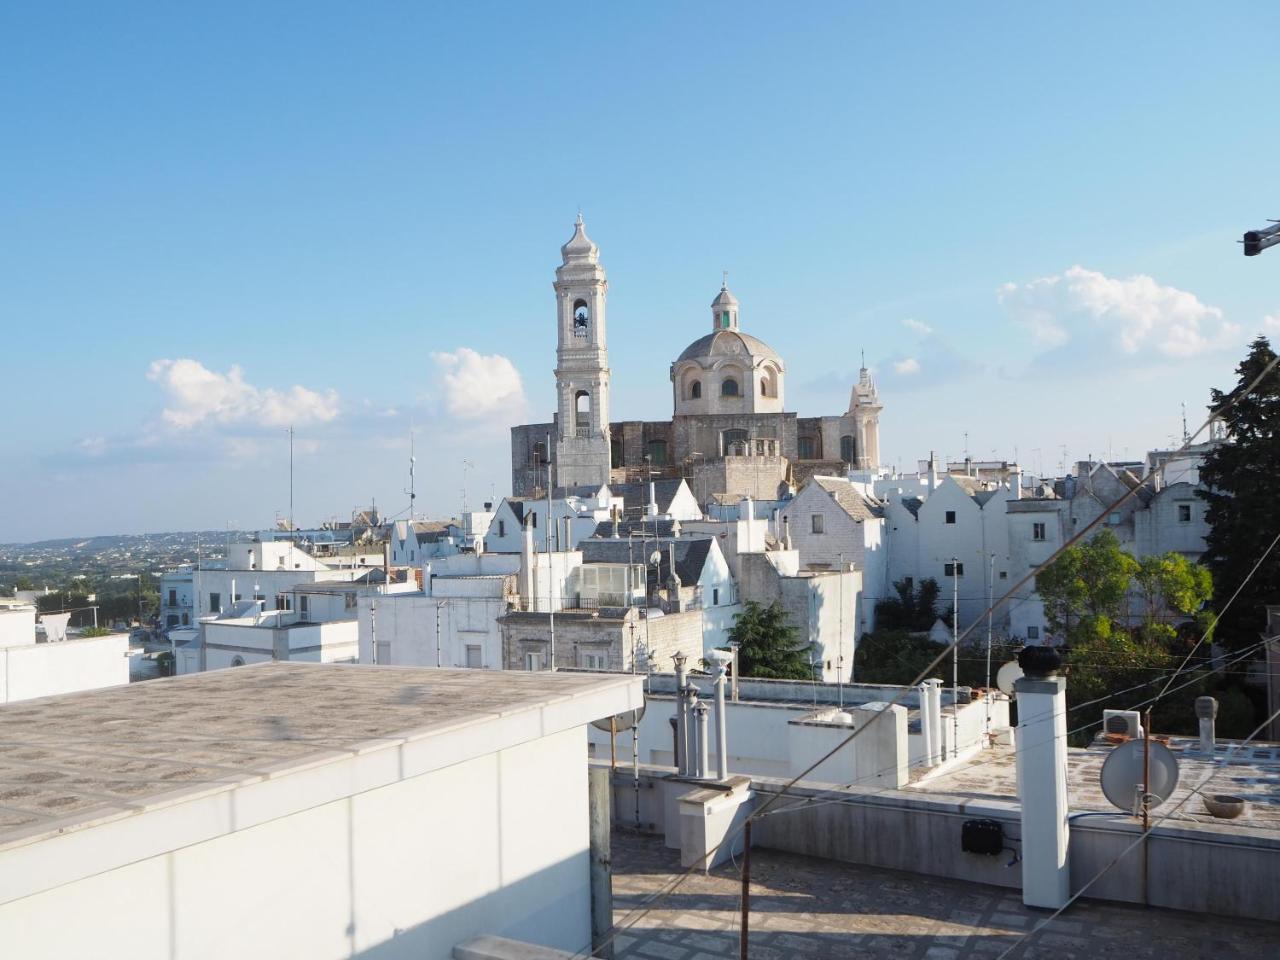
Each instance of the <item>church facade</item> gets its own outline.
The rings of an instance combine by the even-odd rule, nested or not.
[[[684,477],[703,506],[718,495],[776,501],[815,474],[843,475],[851,471],[876,471],[879,467],[878,418],[882,408],[869,371],[863,366],[845,414],[804,418],[785,410],[785,361],[772,347],[741,329],[738,301],[724,284],[711,304],[711,331],[690,344],[670,365],[673,417],[658,421],[608,421],[610,372],[606,336],[607,279],[596,244],[589,239],[580,215],[571,238],[561,249],[562,259],[554,284],[557,307],[557,408],[552,422],[512,427],[512,490],[516,496],[540,496],[548,485],[567,487],[646,481],[653,477]]]

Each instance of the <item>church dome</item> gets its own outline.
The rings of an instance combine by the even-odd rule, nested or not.
[[[781,356],[767,344],[755,337],[737,330],[720,330],[700,338],[692,343],[681,353],[676,362],[680,363],[687,360],[708,360],[730,356],[748,357],[754,360],[772,360],[781,365]]]

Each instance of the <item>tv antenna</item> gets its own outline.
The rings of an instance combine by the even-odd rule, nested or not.
[[[416,461],[414,441],[415,442],[413,427],[411,428],[410,435],[410,446],[409,469],[408,473],[409,479],[409,489],[403,492],[408,494],[410,500],[409,509],[409,520],[412,525],[415,519],[415,502],[416,498],[415,479],[415,467]]]

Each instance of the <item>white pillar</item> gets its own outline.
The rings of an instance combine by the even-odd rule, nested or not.
[[[929,721],[929,710],[930,698],[929,687],[926,680],[919,685],[919,709],[920,727],[922,739],[922,765],[926,768],[933,765],[932,725]]]
[[[675,696],[676,720],[676,756],[673,761],[679,776],[689,775],[690,758],[688,749],[687,720],[686,663],[688,658],[679,650],[673,657],[675,668],[676,691]]]
[[[700,779],[708,778],[709,770],[709,726],[708,719],[709,707],[700,701],[694,709],[696,719],[697,765],[694,776]]]
[[[851,708],[856,730],[872,725],[860,734],[854,746],[854,767],[856,784],[861,787],[901,788],[908,783],[908,753],[907,712],[904,707],[883,702],[870,702]]]
[[[944,733],[941,714],[941,680],[937,678],[929,678],[923,682],[929,688],[929,702],[927,712],[925,717],[930,725],[930,739],[932,750],[929,762],[930,767],[941,763],[945,754]]]
[[[718,663],[718,670],[715,681],[716,728],[717,740],[717,779],[722,782],[728,778],[727,751],[727,723],[725,689],[726,677],[726,663],[721,659]]]
[[[1066,730],[1065,677],[1049,676],[1036,678],[1022,677],[1015,682],[1019,719],[1016,738],[1016,755],[1021,815],[1022,880],[1024,905],[1056,909],[1066,904],[1070,894],[1068,851],[1067,750]]]

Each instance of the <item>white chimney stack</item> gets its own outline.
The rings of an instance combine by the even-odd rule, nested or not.
[[[931,493],[936,490],[938,483],[937,465],[934,452],[930,451],[928,471],[928,491]]]
[[[1199,747],[1202,754],[1212,756],[1214,752],[1216,739],[1215,730],[1215,722],[1218,709],[1218,701],[1211,696],[1196,697],[1195,708],[1199,724],[1200,743]]]

